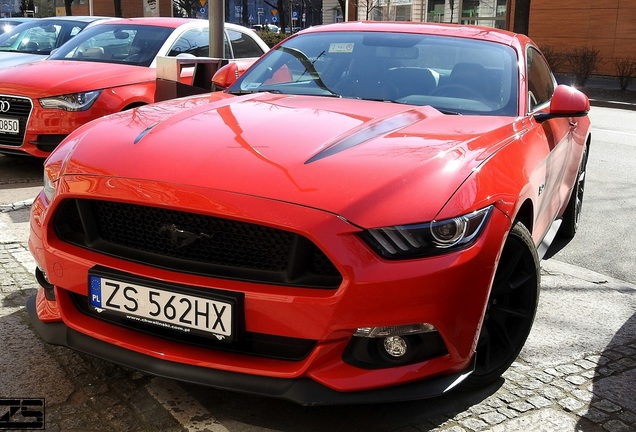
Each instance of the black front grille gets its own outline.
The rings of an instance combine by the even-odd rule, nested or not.
[[[177,271],[238,280],[312,288],[336,289],[343,279],[335,267],[318,247],[306,238],[294,233],[269,227],[227,219],[160,208],[95,200],[73,200],[63,202],[54,218],[55,230],[60,240],[97,252],[136,262]]]
[[[17,147],[22,146],[29,116],[31,112],[32,108],[31,100],[27,98],[17,97],[6,95],[0,95],[0,118],[3,120],[10,120],[17,119],[19,124],[19,132],[17,133],[0,132],[0,145],[12,146]]]

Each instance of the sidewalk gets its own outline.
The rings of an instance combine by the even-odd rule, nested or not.
[[[40,187],[0,190],[0,331],[3,348],[0,352],[0,396],[36,396],[46,398],[47,431],[96,429],[114,431],[179,430],[207,430],[200,425],[216,416],[214,431],[262,431],[257,425],[268,424],[267,430],[293,431],[328,430],[332,432],[357,430],[411,432],[520,432],[533,431],[566,432],[626,432],[636,430],[636,286],[554,260],[542,261],[542,288],[539,310],[532,333],[519,358],[498,383],[478,392],[450,394],[439,399],[381,406],[356,406],[343,418],[344,409],[316,408],[311,410],[282,402],[269,405],[278,408],[281,420],[258,418],[246,407],[244,415],[234,413],[226,420],[216,412],[202,414],[198,420],[176,421],[166,406],[147,395],[158,387],[165,387],[165,381],[98,361],[62,348],[45,346],[31,330],[23,306],[26,298],[38,288],[33,276],[35,264],[27,248],[28,210]],[[636,109],[636,91],[619,92],[609,80],[594,77],[583,90],[591,96],[593,105]],[[223,394],[227,406],[241,406],[241,395]],[[177,411],[183,411],[182,406],[172,406]]]
[[[358,407],[350,420],[337,419],[340,409],[321,409],[325,424],[339,425],[328,429],[344,431],[354,423],[361,427],[367,423],[374,430],[457,432],[491,431],[496,432],[548,431],[619,432],[636,431],[636,286],[557,261],[542,261],[542,290],[538,315],[531,335],[519,358],[497,384],[473,393],[452,393],[439,399],[376,407]],[[84,357],[69,350],[47,347],[33,335],[28,342],[3,337],[5,346],[0,362],[6,373],[0,373],[4,392],[24,392],[45,397],[47,402],[47,430],[81,429],[98,417],[101,425],[115,431],[127,424],[130,431],[157,428],[175,431],[180,429],[168,410],[155,401],[139,403],[161,380]],[[19,191],[0,190],[0,305],[0,326],[3,334],[13,335],[18,331],[31,333],[22,304],[38,288],[33,277],[34,262],[27,249],[28,207],[39,187]],[[293,418],[272,423],[276,430],[320,430],[315,423],[303,425],[311,416],[302,408],[280,402],[279,407]],[[47,371],[46,377],[32,370],[29,363],[35,351],[39,366]],[[187,430],[198,430],[198,421],[190,422]],[[222,418],[216,430],[249,430],[224,428]],[[227,399],[240,401],[241,395],[228,394]],[[217,413],[209,413],[199,419],[204,422]]]
[[[623,109],[636,110],[636,79],[633,80],[625,91],[620,90],[619,78],[593,75],[587,80],[585,87],[581,89],[590,99],[592,106],[605,107]],[[575,80],[573,76],[562,74],[557,74],[556,79],[559,84],[575,85]]]

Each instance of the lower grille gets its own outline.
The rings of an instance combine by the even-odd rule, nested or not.
[[[307,288],[336,289],[342,281],[341,275],[321,250],[307,238],[291,232],[254,224],[203,215],[160,208],[104,201],[83,199],[70,199],[62,203],[54,217],[55,232],[61,240],[96,252],[152,266],[183,272],[223,278]]]
[[[278,336],[249,332],[244,332],[239,339],[230,344],[217,341],[212,338],[203,337],[154,326],[111,316],[97,315],[89,311],[89,302],[87,297],[71,293],[71,297],[76,308],[83,313],[97,319],[166,339],[211,349],[290,361],[301,361],[308,355],[315,346],[317,342],[313,340]]]
[[[19,126],[18,133],[0,132],[0,145],[18,147],[22,146],[23,143],[29,116],[32,109],[32,104],[31,99],[6,95],[0,95],[0,119],[5,120],[17,120]]]

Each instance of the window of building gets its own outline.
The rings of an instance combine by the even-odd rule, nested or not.
[[[379,0],[376,7],[373,7],[371,0],[367,0],[368,4],[366,9],[369,10],[374,20],[387,21],[412,21],[412,2],[418,0]]]
[[[504,29],[506,26],[506,15],[508,0],[422,0],[426,5],[426,21],[430,22],[451,23],[457,23],[479,25]]]

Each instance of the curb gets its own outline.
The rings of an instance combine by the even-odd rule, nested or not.
[[[13,211],[31,207],[34,201],[34,199],[30,199],[28,200],[20,201],[10,204],[0,204],[0,212],[5,213]]]
[[[613,101],[608,101],[596,99],[590,99],[590,105],[598,107],[611,108],[629,110],[636,111],[636,104],[627,102]]]

